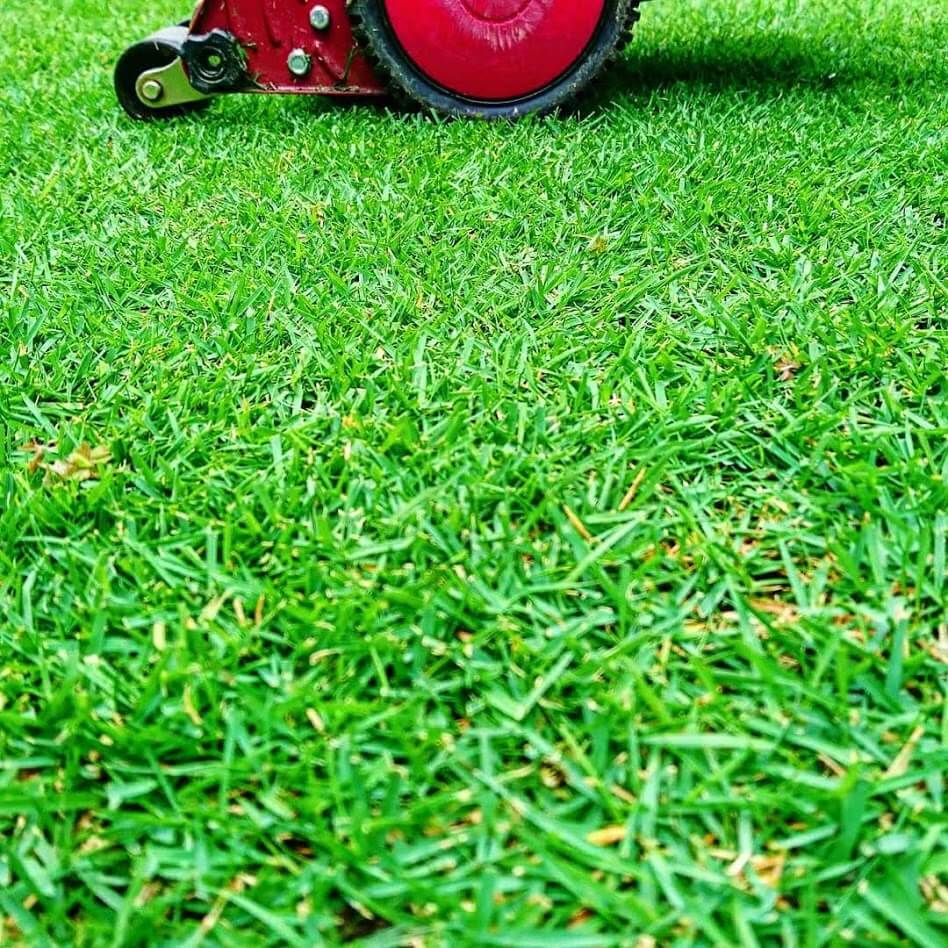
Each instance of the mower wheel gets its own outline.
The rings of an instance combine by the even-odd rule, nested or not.
[[[117,63],[114,78],[116,94],[122,107],[131,118],[142,121],[148,121],[173,118],[204,109],[210,104],[211,99],[199,99],[195,101],[163,107],[153,107],[141,100],[138,91],[138,81],[144,73],[171,65],[181,56],[183,45],[189,34],[188,28],[182,24],[162,30],[127,49]]]
[[[388,79],[393,92],[443,114],[488,118],[514,118],[531,112],[550,113],[571,100],[598,75],[626,39],[637,15],[640,0],[412,0],[351,0],[349,8],[356,32],[373,66]]]

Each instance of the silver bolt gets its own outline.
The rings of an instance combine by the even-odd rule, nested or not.
[[[299,78],[303,78],[309,74],[311,68],[312,62],[311,58],[307,52],[300,48],[292,50],[289,55],[287,63],[290,73]]]
[[[318,4],[311,9],[310,16],[310,22],[314,30],[319,31],[325,31],[331,26],[331,15],[329,10],[325,5]]]
[[[158,101],[162,98],[164,91],[162,84],[158,81],[154,79],[149,79],[142,84],[141,89],[141,95],[147,101],[153,103]]]

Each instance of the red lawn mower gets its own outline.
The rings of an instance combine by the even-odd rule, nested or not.
[[[160,31],[125,51],[116,68],[115,83],[120,102],[131,117],[144,120],[176,116],[205,107],[215,95],[234,92],[285,93],[359,97],[392,94],[445,114],[506,119],[534,112],[550,112],[571,99],[597,75],[620,46],[637,18],[638,0],[296,0],[200,0],[191,21]]]

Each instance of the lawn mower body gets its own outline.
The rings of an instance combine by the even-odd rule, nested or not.
[[[126,112],[138,119],[167,117],[203,107],[212,96],[233,92],[286,93],[360,97],[392,94],[444,113],[488,117],[509,117],[557,108],[586,86],[609,60],[637,16],[637,0],[311,0],[201,0],[188,22],[162,30],[127,50],[116,67],[116,89]]]
[[[386,90],[357,46],[353,33],[352,24],[346,10],[347,0],[324,0],[319,4],[308,4],[293,0],[201,0],[190,23],[189,32],[193,38],[216,33],[234,37],[243,51],[245,59],[244,91],[331,95],[383,95]],[[295,72],[291,71],[290,54],[297,50],[308,58],[308,63],[301,57]]]

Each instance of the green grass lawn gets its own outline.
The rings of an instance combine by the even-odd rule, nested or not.
[[[124,45],[185,12],[171,0],[3,0],[0,25],[0,943],[78,944],[527,946],[945,944],[948,937],[948,312],[948,10],[942,0],[674,0],[646,6],[637,42],[577,114],[513,125],[486,125],[289,99],[229,98],[199,118],[150,128],[127,122],[111,95],[110,66]]]

